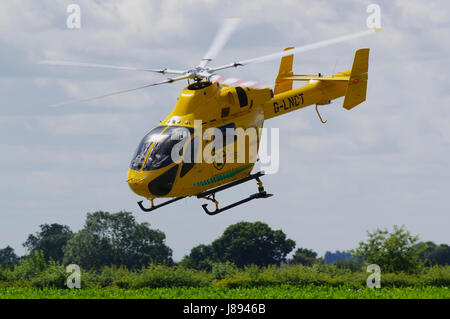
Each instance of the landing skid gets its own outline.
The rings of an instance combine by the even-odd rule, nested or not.
[[[207,207],[209,204],[203,204],[202,207],[206,214],[211,216],[216,215],[232,208],[240,205],[255,199],[263,198],[267,198],[273,196],[273,194],[269,194],[265,191],[262,183],[260,177],[264,175],[264,172],[259,172],[236,181],[215,188],[198,194],[197,193],[196,197],[206,199],[212,201],[216,205],[216,209],[213,211],[209,211]],[[219,202],[215,198],[215,194],[221,191],[228,189],[246,182],[252,180],[256,180],[258,184],[258,192],[249,196],[249,197],[236,202],[222,208],[219,208]],[[150,212],[184,198],[186,197],[177,197],[162,203],[158,205],[154,205],[152,198],[151,201],[151,207],[149,208],[144,207],[142,200],[138,202],[139,207],[145,212]]]
[[[186,197],[176,197],[176,198],[169,200],[158,205],[154,205],[153,200],[151,200],[151,207],[149,208],[145,208],[143,205],[143,201],[139,201],[138,204],[141,209],[145,212],[150,212],[159,208],[167,205],[177,201]]]
[[[206,214],[213,216],[223,212],[227,210],[245,203],[255,199],[263,198],[267,198],[273,196],[273,194],[269,194],[265,191],[262,183],[260,177],[264,175],[262,171],[244,178],[216,188],[204,192],[197,195],[197,198],[201,198],[213,201],[217,208],[213,211],[209,211],[207,207],[209,204],[203,204],[202,207]],[[256,180],[258,184],[258,193],[253,194],[246,198],[231,204],[222,208],[219,208],[219,202],[215,198],[215,194],[226,189],[233,187],[251,180]]]

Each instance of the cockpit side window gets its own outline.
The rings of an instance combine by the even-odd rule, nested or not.
[[[184,144],[188,141],[193,133],[193,129],[185,127],[177,126],[172,126],[160,134],[157,141],[155,141],[154,146],[151,148],[144,166],[143,169],[145,171],[156,170],[165,167],[169,165],[179,159],[172,157],[181,156],[182,154]],[[172,153],[173,149],[175,151],[173,155]],[[174,149],[175,146],[178,149]]]
[[[185,154],[184,152],[183,162],[180,173],[180,178],[184,177],[194,166],[195,164],[196,156],[197,152],[202,151],[200,150],[199,149],[199,139],[198,135],[191,140],[189,145],[185,148]]]
[[[130,165],[130,169],[138,171],[142,168],[147,154],[149,150],[153,143],[157,140],[161,133],[167,126],[158,126],[149,132],[141,141],[133,157]]]
[[[236,126],[234,123],[230,123],[223,126],[215,128],[221,131],[222,137],[222,142],[221,144],[219,140],[216,140],[216,136],[214,136],[214,144],[213,151],[217,150],[215,148],[220,149],[225,147],[229,144],[233,143],[237,140],[236,131]]]
[[[236,133],[236,125],[233,123],[229,123],[229,124],[219,127],[220,131],[221,130],[223,138],[223,144],[224,146],[229,144],[235,142],[237,138]]]

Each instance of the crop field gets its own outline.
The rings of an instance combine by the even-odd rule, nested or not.
[[[377,289],[364,288],[321,286],[314,286],[298,287],[290,285],[281,285],[281,286],[249,288],[233,288],[197,287],[155,288],[130,289],[110,288],[94,289],[90,288],[82,289],[32,288],[0,288],[0,299],[229,299],[344,299],[450,299],[450,289],[446,287],[404,287],[400,288],[388,287]]]

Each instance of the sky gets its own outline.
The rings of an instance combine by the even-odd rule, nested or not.
[[[281,229],[300,247],[312,249],[322,255],[327,251],[353,249],[367,236],[367,231],[401,225],[421,239],[450,244],[449,192],[450,186],[450,106],[449,73],[450,41],[449,2],[412,0],[376,1],[345,0],[341,1],[224,1],[202,0],[167,1],[129,0],[94,1],[83,0],[59,1],[5,0],[0,2],[0,248],[11,245],[19,255],[25,253],[22,243],[44,223],[61,223],[76,231],[82,228],[87,213],[102,210],[112,212],[131,211],[139,222],[146,222],[165,233],[167,245],[172,248],[174,260],[179,260],[197,245],[210,243],[221,235],[227,226],[242,221],[263,221],[274,229]],[[214,217],[206,216],[197,198],[187,198],[151,213],[142,213],[135,202],[142,200],[130,190],[126,182],[129,161],[141,138],[172,110],[185,81],[90,102],[50,108],[51,104],[139,86],[165,78],[147,73],[38,65],[39,60],[52,59],[153,68],[183,68],[198,65],[224,19],[231,16],[240,16],[243,20],[215,62],[219,65],[279,51],[288,46],[304,45],[339,36],[366,30],[367,6],[372,3],[380,5],[382,33],[295,55],[293,71],[298,74],[330,74],[350,69],[356,49],[370,47],[369,77],[367,101],[350,111],[342,108],[343,97],[319,108],[326,124],[320,123],[313,106],[266,121],[265,127],[280,129],[280,165],[278,173],[263,177],[266,190],[276,195],[270,198],[251,202]],[[220,75],[273,84],[280,61],[272,61],[235,70],[226,70]],[[249,183],[220,195],[225,205],[255,191],[255,184]],[[67,29],[67,6],[73,3],[81,6],[81,29]]]

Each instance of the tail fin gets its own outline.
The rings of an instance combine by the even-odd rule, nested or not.
[[[366,100],[366,96],[368,76],[368,74],[369,48],[365,49],[360,49],[356,51],[352,69],[350,75],[343,105],[348,111]]]
[[[289,79],[285,79],[283,78],[289,77],[293,75],[292,69],[293,65],[293,55],[294,54],[282,57],[281,61],[278,75],[275,82],[274,93],[276,95],[292,89],[293,85],[293,80]],[[284,49],[284,51],[285,51],[289,50],[294,48],[293,47],[289,47]]]

